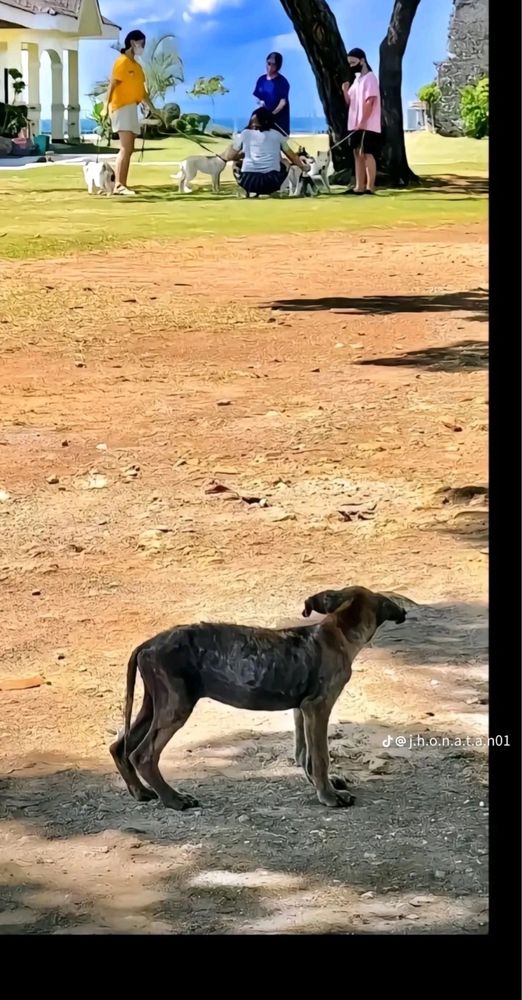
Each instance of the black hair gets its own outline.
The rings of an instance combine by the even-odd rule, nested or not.
[[[347,58],[350,57],[356,58],[360,60],[364,60],[367,66],[369,71],[371,71],[371,67],[368,63],[365,51],[360,48],[356,47],[350,50],[347,54]],[[355,71],[348,63],[349,75],[349,82],[353,83],[355,79]]]
[[[251,129],[253,120],[255,117],[259,126],[259,131],[263,132],[268,131],[274,128],[274,120],[272,112],[263,107],[259,107],[251,114],[247,128]]]
[[[275,63],[277,71],[281,69],[283,62],[283,58],[281,54],[277,52],[272,52],[268,54],[266,61],[272,60],[273,59]]]
[[[131,42],[143,42],[145,45],[146,37],[144,33],[138,29],[135,29],[128,33],[125,39],[124,46],[121,50],[121,53],[124,54],[131,48]]]

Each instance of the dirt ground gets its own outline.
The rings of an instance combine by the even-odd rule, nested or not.
[[[484,933],[487,929],[487,749],[426,743],[445,737],[484,737],[487,732],[487,494],[476,489],[487,484],[487,318],[485,229],[333,235],[161,245],[67,259],[1,266],[2,426],[0,434],[0,600],[2,631],[0,690],[0,932],[5,934],[166,933]],[[201,800],[201,808],[180,814],[133,802],[113,768],[107,748],[121,726],[126,659],[134,645],[165,626],[204,619],[275,625],[299,621],[304,598],[321,589],[355,583],[403,594],[409,613],[405,626],[385,625],[354,665],[354,676],[333,712],[330,734],[333,767],[348,776],[358,800],[352,810],[325,810],[292,761],[292,715],[249,713],[203,701],[161,758],[166,777]],[[31,689],[5,690],[8,681],[36,676],[44,681]],[[211,491],[216,482],[237,493]]]

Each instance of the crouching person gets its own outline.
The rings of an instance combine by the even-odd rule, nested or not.
[[[252,115],[248,125],[233,142],[223,156],[228,160],[237,160],[243,156],[238,182],[241,188],[249,195],[271,195],[279,191],[287,176],[288,171],[281,161],[281,152],[293,164],[303,171],[309,169],[289,147],[285,136],[274,127],[273,115],[266,108],[259,108]]]

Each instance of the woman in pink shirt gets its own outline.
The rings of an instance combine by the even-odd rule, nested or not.
[[[348,142],[354,152],[356,186],[345,193],[349,194],[362,195],[375,193],[376,167],[376,155],[379,149],[381,136],[381,103],[379,82],[368,63],[364,50],[354,47],[347,55],[351,79],[343,84],[343,92],[348,108]]]

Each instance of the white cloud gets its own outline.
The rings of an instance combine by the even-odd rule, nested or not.
[[[236,7],[241,6],[243,0],[189,0],[188,11],[191,14],[214,14],[220,9],[226,7]]]
[[[192,17],[188,11],[184,11],[182,15],[182,19],[185,23],[189,24],[192,20]]]
[[[134,24],[139,27],[150,24],[162,23],[170,21],[174,18],[177,12],[173,7],[171,9],[161,14],[150,14],[150,16],[142,17],[134,20]]]
[[[302,47],[298,37],[293,31],[288,33],[275,36],[272,43],[275,51],[279,51],[283,54],[290,51],[298,51],[302,49]]]

